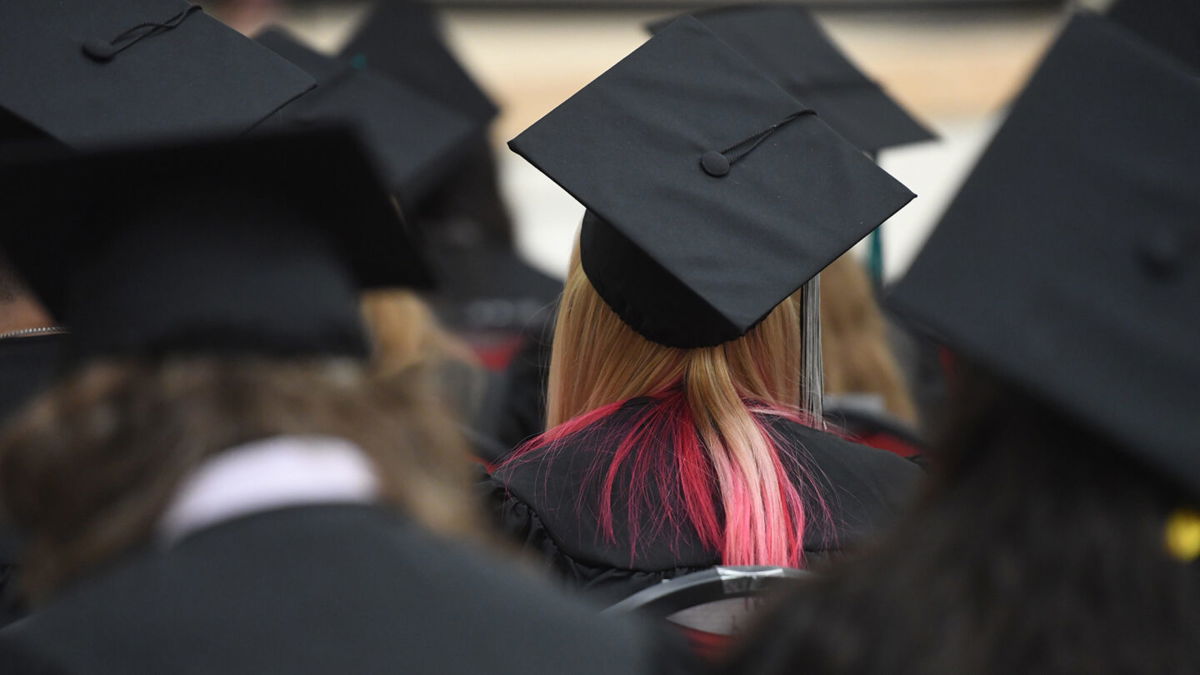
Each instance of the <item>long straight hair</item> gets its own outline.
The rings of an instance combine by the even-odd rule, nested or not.
[[[598,510],[602,533],[614,540],[612,495],[623,468],[632,467],[627,514],[631,529],[630,554],[632,559],[645,532],[638,528],[648,495],[662,495],[652,503],[667,510],[650,519],[664,526],[692,526],[705,546],[720,553],[723,565],[771,564],[801,567],[808,505],[817,505],[824,514],[824,504],[795,453],[787,452],[769,419],[774,418],[812,425],[814,420],[801,412],[801,342],[799,300],[789,297],[744,337],[713,347],[682,350],[653,343],[632,330],[600,297],[584,273],[576,245],[558,312],[547,392],[547,432],[516,452],[510,462],[526,461],[536,455],[553,452],[562,440],[608,417],[630,399],[649,396],[655,403],[618,438],[609,439],[617,448],[609,465],[597,467],[592,479],[604,481]]]

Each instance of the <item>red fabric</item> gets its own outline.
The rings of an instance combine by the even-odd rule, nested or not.
[[[485,367],[494,372],[501,372],[505,370],[523,345],[525,338],[519,334],[499,341],[490,341],[485,344],[481,343],[472,343],[472,349]]]
[[[906,458],[922,455],[922,449],[906,440],[886,432],[881,431],[856,437],[853,439],[862,444],[879,449],[885,450]]]
[[[726,654],[732,642],[733,636],[717,634],[679,626],[679,627],[691,647],[698,656],[707,662],[717,662]]]

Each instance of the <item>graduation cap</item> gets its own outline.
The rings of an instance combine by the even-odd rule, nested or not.
[[[449,160],[479,128],[467,117],[412,88],[369,71],[358,70],[339,60],[314,51],[280,28],[271,28],[256,37],[258,42],[305,70],[317,80],[318,87],[281,110],[270,126],[306,126],[315,123],[345,123],[359,132],[364,143],[377,159],[387,184],[407,204],[419,199],[452,164]]]
[[[1131,30],[1186,64],[1195,74],[1200,74],[1200,4],[1192,0],[1120,0],[1110,8],[1107,16]]]
[[[423,3],[410,0],[381,0],[341,52],[341,56],[355,67],[375,70],[417,89],[432,98],[470,117],[478,126],[483,127],[497,115],[497,107],[476,83],[446,46],[433,10]]]
[[[0,141],[16,136],[27,136],[30,127],[69,146],[194,135],[203,132],[245,132],[292,99],[314,86],[313,80],[301,70],[203,13],[199,7],[180,0],[123,0],[114,3],[91,0],[3,0],[0,9],[0,105],[9,112],[8,125],[0,121]]]
[[[509,146],[588,207],[581,233],[581,255],[584,272],[603,299],[637,332],[656,343],[685,348],[715,345],[742,336],[780,303],[914,196],[695,19],[684,18],[671,25],[512,141]]]
[[[1200,80],[1137,36],[1094,14],[1075,15],[1049,52],[912,267],[889,296],[887,304],[948,345],[1116,441],[1200,494],[1200,446],[1196,435],[1200,398],[1200,171]]]
[[[884,148],[933,139],[934,135],[910,115],[875,82],[858,69],[836,45],[807,10],[799,5],[784,5],[734,7],[701,12],[693,15],[719,37],[801,102],[815,110],[826,123],[857,147],[873,154]],[[663,30],[672,20],[665,20],[648,26],[653,33]]]
[[[387,286],[427,286],[431,279],[390,197],[350,132],[328,130],[297,136],[265,136],[187,145],[167,145],[9,162],[0,167],[0,181],[11,194],[0,207],[0,245],[49,309],[72,329],[69,350],[73,359],[111,355],[181,353],[251,353],[278,356],[366,354],[366,344],[356,301],[359,288]]]

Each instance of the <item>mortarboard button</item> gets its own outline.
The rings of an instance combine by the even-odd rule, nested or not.
[[[715,177],[722,177],[726,175],[730,172],[731,164],[728,158],[720,152],[710,151],[703,154],[700,161],[702,169],[709,175]]]
[[[107,41],[99,39],[90,39],[83,42],[82,47],[82,51],[86,56],[94,61],[101,62],[106,62],[111,61],[119,49]]]

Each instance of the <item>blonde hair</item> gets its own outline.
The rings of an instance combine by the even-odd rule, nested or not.
[[[802,557],[804,506],[785,466],[793,460],[780,454],[768,428],[758,418],[763,412],[799,417],[801,353],[799,302],[796,295],[785,300],[758,325],[741,338],[712,347],[692,349],[673,348],[651,342],[634,331],[601,299],[582,269],[577,245],[573,254],[558,313],[549,377],[547,421],[550,429],[605,406],[638,397],[662,395],[674,390],[686,400],[680,409],[694,427],[682,433],[697,439],[713,470],[706,484],[688,484],[689,478],[680,476],[680,487],[685,497],[687,514],[705,541],[718,547],[726,564],[799,564]],[[715,487],[722,508],[710,510]],[[601,519],[611,516],[602,503]],[[697,511],[693,504],[709,502]]]
[[[885,322],[873,295],[869,279],[863,267],[848,253],[829,265],[822,274],[821,314],[825,388],[828,394],[869,393],[881,395],[888,413],[912,426],[918,422],[916,409],[900,369],[887,341]]]
[[[362,313],[368,326],[373,346],[372,355],[372,367],[382,374],[392,375],[402,373],[422,363],[451,359],[477,364],[475,357],[468,346],[442,328],[428,305],[412,291],[397,289],[364,291],[360,304]]]

